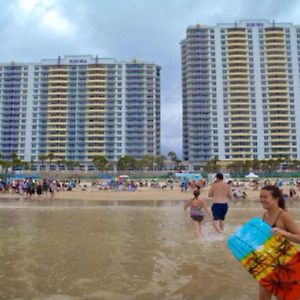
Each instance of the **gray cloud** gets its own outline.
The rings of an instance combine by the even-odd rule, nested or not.
[[[73,54],[97,54],[101,57],[114,57],[125,60],[135,58],[147,61],[151,61],[162,66],[162,150],[164,154],[173,149],[180,156],[182,151],[181,140],[182,136],[181,127],[181,63],[179,42],[184,38],[187,26],[197,23],[211,25],[224,22],[233,22],[240,19],[268,19],[280,22],[290,22],[299,23],[300,15],[299,0],[217,0],[213,1],[185,0],[126,0],[14,0],[8,1],[0,0],[0,17],[1,61],[6,62],[12,60],[23,62],[30,61],[38,61],[43,58],[52,58],[58,55]]]

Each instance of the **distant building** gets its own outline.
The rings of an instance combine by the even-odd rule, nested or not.
[[[296,26],[290,23],[277,23],[264,20],[244,20],[234,23],[224,23],[213,26],[207,26],[197,25],[188,27],[185,39],[181,42],[182,66],[183,114],[183,159],[191,161],[206,161],[215,156],[222,160],[267,159],[285,157],[293,159],[300,159],[300,118],[296,118],[296,112],[300,112],[300,26]]]
[[[0,153],[7,160],[13,152],[17,153],[22,160],[31,161],[38,161],[40,155],[54,153],[54,161],[61,160],[77,161],[81,163],[89,163],[95,156],[104,155],[108,160],[117,161],[121,156],[130,155],[141,159],[145,154],[160,155],[160,136],[161,132],[160,113],[160,67],[155,64],[137,61],[126,62],[113,59],[100,58],[88,56],[67,56],[63,58],[51,59],[45,59],[38,63],[0,63]]]

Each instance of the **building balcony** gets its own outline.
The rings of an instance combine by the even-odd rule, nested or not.
[[[242,82],[230,81],[229,84],[230,91],[234,89],[240,90],[238,89],[247,90],[248,92],[248,89],[250,86],[249,82],[245,81],[246,82]]]
[[[61,141],[62,142],[63,142],[67,141],[65,140],[66,136],[66,134],[61,132],[56,133],[52,135],[52,129],[48,129],[50,130],[46,132],[51,135],[51,138],[55,137],[56,138]],[[64,139],[63,141],[60,140],[60,138],[64,138]],[[56,129],[54,130],[53,128],[53,131],[56,131]],[[49,136],[48,137],[49,139]]]
[[[229,129],[234,132],[240,130],[247,131],[251,130],[252,126],[252,124],[248,123],[244,124],[246,123],[230,123],[230,127]]]
[[[88,96],[95,95],[104,96],[106,95],[106,91],[97,90],[99,91],[93,90],[87,90],[87,94]]]
[[[273,99],[277,100],[278,99],[282,100],[284,99],[288,99],[289,97],[286,91],[277,91],[279,92],[274,91],[270,93],[269,94],[267,97],[269,99]]]
[[[269,118],[282,118],[289,119],[289,117],[290,117],[288,112],[284,113],[286,114],[275,114],[273,113],[268,115]]]
[[[58,95],[67,96],[68,93],[64,90],[63,91],[59,90],[61,91],[54,90],[56,91],[50,90],[48,92],[49,97],[50,96]]]
[[[282,57],[278,57],[272,56],[274,57],[267,57],[266,64],[267,62],[267,68],[271,66],[273,65],[271,64],[278,65],[286,65],[287,61],[286,58]]]
[[[230,35],[234,35],[245,34],[245,31],[247,31],[243,28],[228,28],[227,30],[227,34]]]
[[[91,150],[99,152],[103,152],[105,147],[103,146],[105,145],[100,146],[96,145],[92,145],[90,146],[86,145],[85,148],[87,150]]]
[[[247,151],[251,151],[252,145],[249,145],[249,143],[244,144],[236,145],[233,144],[229,147],[233,150],[234,149],[244,149],[245,151],[249,150]]]
[[[246,44],[242,43],[241,42],[241,46],[231,45],[233,44],[228,45],[227,52],[229,54],[233,52],[234,53],[239,52],[243,54],[247,54],[248,52],[248,48]]]
[[[237,44],[244,42],[246,43],[246,35],[244,34],[228,34],[226,39],[229,45],[230,42],[230,44],[239,43]]]
[[[47,100],[47,104],[48,103],[52,101],[59,101],[63,102],[68,100],[68,96],[69,96],[67,92],[64,93],[57,92],[53,93],[52,93],[44,96],[48,98]]]
[[[248,74],[248,65],[245,61],[245,63],[242,63],[238,61],[236,62],[230,62],[227,68],[229,72],[230,73],[234,72],[235,73],[239,73],[237,72],[244,74],[242,75]]]
[[[230,68],[233,67],[233,64],[237,64],[238,66],[243,65],[241,66],[248,65],[248,61],[247,57],[244,57],[236,55],[234,56],[232,56],[228,57],[228,58],[227,62]]]
[[[48,121],[49,120],[53,120],[51,122],[54,120],[58,119],[62,119],[61,118],[65,120],[66,118],[67,120],[67,113],[65,112],[64,114],[58,113],[51,115],[50,112],[47,116]]]
[[[104,65],[89,65],[87,69],[88,72],[105,72],[106,68],[106,66]]]
[[[268,82],[272,82],[277,81],[287,82],[287,78],[286,73],[282,73],[278,74],[280,73],[273,74],[269,72],[268,71],[268,76],[267,78]]]
[[[46,127],[56,125],[66,125],[67,123],[67,119],[61,120],[56,120],[58,121],[50,119],[49,120],[47,124],[48,126]],[[66,128],[65,130],[67,130]]]
[[[89,107],[86,111],[86,113],[91,114],[89,115],[93,114],[94,116],[98,116],[99,114],[103,114],[105,112],[105,108],[97,108],[89,109]],[[92,117],[93,116],[89,117],[92,118]],[[104,116],[103,117],[104,119]]]
[[[270,48],[268,49],[267,49],[265,53],[266,57],[266,58],[271,57],[277,58],[275,57],[282,58],[280,57],[286,58],[286,54],[284,49],[278,49]]]
[[[68,69],[68,65],[54,65],[49,67],[49,72],[56,72],[65,71],[65,73]]]
[[[251,98],[248,90],[242,91],[235,91],[235,92],[230,90],[229,97],[227,97],[233,100],[238,99],[245,100],[249,100]]]
[[[60,84],[58,85],[64,86],[68,84],[68,79],[66,78],[57,79],[53,78],[54,79],[50,78],[49,78],[48,82],[48,86],[51,85]]]
[[[291,121],[288,119],[278,119],[276,115],[276,118],[272,119],[274,118],[270,118],[270,125],[272,128],[272,124],[288,124],[287,126],[288,128],[290,123],[291,125]]]
[[[96,150],[92,150],[86,151],[85,155],[89,157],[91,159],[95,156],[103,155],[103,156],[105,155],[105,151],[102,149],[94,149]]]
[[[272,153],[288,154],[289,154],[293,151],[290,150],[291,146],[289,144],[288,146],[289,150],[286,149],[282,147],[278,148],[280,147],[273,148],[273,147],[270,148]]]
[[[62,140],[58,139],[54,140],[52,136],[51,139],[47,139],[47,145],[50,145],[52,147],[56,145],[58,145],[60,147],[65,147],[67,143],[66,140]]]
[[[50,80],[55,79],[57,81],[62,81],[60,80],[64,81],[66,80],[67,77],[68,79],[68,74],[66,73],[49,73],[48,76],[49,81],[52,81]]]
[[[89,129],[88,128],[85,134],[86,137],[101,137],[103,140],[103,138],[105,135],[104,131],[103,133],[104,127],[103,125],[102,130],[102,131],[93,130],[93,131]]]
[[[101,91],[105,92],[106,84],[101,82],[92,82],[88,83],[86,88],[89,90],[92,89],[97,89],[95,90],[101,89]]]
[[[273,127],[271,123],[271,126],[268,128],[271,129],[271,135],[274,135],[274,131],[273,133],[272,130],[285,130],[287,131],[291,129],[290,126],[286,126],[282,125],[283,126],[279,125],[274,125]],[[278,136],[278,131],[277,134]]]
[[[66,145],[50,144],[52,145],[48,144],[47,143],[47,148],[46,146],[47,151],[52,152],[57,152],[55,153],[60,152],[61,154],[61,151],[65,152],[66,150]]]
[[[269,43],[265,45],[266,49],[266,51],[281,51],[285,53],[286,52],[285,43],[280,44],[272,45],[272,43]]]
[[[86,121],[86,125],[92,124],[91,125],[95,124],[99,124],[104,122],[105,118],[104,117],[92,116],[87,116],[85,117]]]
[[[67,85],[66,86],[52,85],[54,86],[49,86],[49,87],[45,92],[44,90],[45,95],[47,93],[49,96],[49,93],[56,94],[60,94],[61,92],[66,93],[67,93],[68,89],[69,89]]]
[[[106,100],[106,95],[102,95],[98,94],[100,95],[94,96],[88,95],[86,99],[88,101],[102,101]]]
[[[106,106],[106,105],[105,101],[101,100],[93,101],[90,100],[86,102],[85,107],[86,108],[94,108],[92,107],[105,108]]]
[[[229,85],[229,91],[231,94],[235,92],[240,94],[244,92],[246,94],[250,93],[249,92],[249,88],[251,88],[247,86],[233,85]]]
[[[289,110],[289,106],[287,105],[280,105],[280,107],[275,107],[271,106],[270,105],[268,109],[270,113],[269,113],[271,116],[273,111],[280,112],[285,112]]]
[[[284,35],[281,31],[281,33],[269,33],[265,35],[265,40],[266,42],[273,41],[278,41],[283,42],[285,38],[284,39]]]
[[[285,63],[283,64],[278,65],[274,64],[276,65],[269,64],[271,65],[267,65],[267,71],[268,75],[271,74],[271,75],[279,73],[280,74],[286,74],[286,67]]]
[[[237,119],[232,119],[228,122],[231,124],[235,126],[240,125],[242,128],[242,126],[247,127],[252,126],[251,122],[252,121],[248,118],[243,120]]]
[[[271,87],[270,85],[266,86],[268,89],[268,94],[270,95],[280,93],[288,93],[288,84],[277,85],[277,86],[273,84]]]
[[[56,112],[58,110],[62,110],[62,108],[65,108],[65,112],[67,109],[68,104],[66,103],[57,102],[55,103],[48,103],[47,107],[48,109],[48,113],[54,112],[54,111]]]
[[[276,108],[276,105],[279,105],[280,107],[285,106],[285,107],[290,103],[286,100],[277,100],[279,99],[273,100],[273,101],[269,99],[269,104],[273,109],[275,105]]]
[[[249,140],[252,136],[252,132],[251,134],[250,130],[247,132],[240,132],[236,133],[236,132],[231,133],[232,138],[233,137],[238,136],[242,136],[246,137],[245,136],[249,137]]]
[[[276,136],[271,136],[271,140],[268,142],[271,142],[271,144],[273,143],[280,142],[285,144],[290,142],[290,136],[287,132],[286,135],[287,136],[280,136],[280,138]]]
[[[229,109],[232,106],[240,105],[240,104],[244,105],[243,104],[248,106],[249,107],[251,100],[248,98],[243,99],[239,98],[235,99],[229,98]]]

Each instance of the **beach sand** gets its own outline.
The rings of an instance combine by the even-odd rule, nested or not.
[[[192,193],[191,189],[186,192],[181,192],[181,190],[178,186],[171,190],[168,188],[164,190],[160,188],[143,187],[134,192],[124,191],[98,190],[100,189],[96,187],[92,187],[89,183],[85,189],[81,188],[84,186],[74,188],[72,191],[60,191],[55,193],[55,199],[70,200],[81,200],[116,201],[114,200],[120,201],[124,200],[125,201],[152,201],[150,200],[159,201],[173,201],[171,200],[180,201],[189,199],[192,197]],[[239,188],[240,191],[245,191],[247,195],[246,201],[259,201],[259,191],[253,191],[252,188]],[[19,194],[7,193],[1,193],[0,198],[14,198],[18,199],[25,196],[20,196]],[[201,190],[201,196],[205,199],[209,199],[207,195],[208,194],[209,186],[207,186]],[[31,198],[34,199],[38,197],[36,195]],[[47,198],[51,198],[49,192]]]
[[[136,191],[132,192],[124,191],[114,191],[100,190],[96,188],[88,187],[85,191],[78,187],[71,191],[61,191],[55,194],[55,199],[63,199],[86,200],[119,200],[117,201],[126,200],[140,201],[159,200],[186,200],[192,197],[192,191],[185,192],[181,192],[179,187],[174,188],[174,190],[167,189],[163,190],[159,188],[152,188],[148,187],[140,188]],[[246,200],[259,200],[259,191],[245,190],[248,196]],[[201,192],[201,196],[208,200],[207,196],[209,187],[205,187]]]

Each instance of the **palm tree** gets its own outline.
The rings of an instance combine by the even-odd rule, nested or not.
[[[93,163],[95,167],[99,170],[104,170],[108,167],[109,161],[103,156],[95,156],[93,159]]]
[[[155,160],[158,170],[162,170],[164,166],[164,162],[166,159],[167,158],[163,155],[158,155],[160,156],[156,156]]]
[[[39,161],[41,161],[42,165],[43,167],[45,163],[45,162],[47,159],[48,158],[47,155],[43,154],[39,155]]]
[[[205,172],[216,172],[220,169],[220,165],[218,164],[219,160],[217,156],[214,156],[212,159],[207,162],[207,163],[203,168]]]
[[[22,162],[19,157],[17,153],[15,152],[14,151],[11,155],[11,166],[13,167],[17,167],[22,165]]]
[[[173,151],[169,151],[167,155],[167,156],[169,159],[170,160],[173,162],[175,162],[177,160],[177,156],[175,152]]]
[[[122,157],[121,156],[117,163],[117,166],[118,170],[132,170],[136,169],[137,161],[134,157],[127,155],[126,155]]]
[[[258,172],[260,169],[261,164],[259,160],[255,158],[254,160],[253,158],[252,164],[252,168],[254,172]]]
[[[6,174],[7,172],[8,174],[8,169],[12,166],[10,161],[0,160],[0,164],[3,170],[4,168]]]
[[[49,161],[49,170],[51,170],[51,163],[55,156],[52,152],[51,152],[47,154],[47,158]]]
[[[156,163],[155,158],[155,156],[147,154],[148,155],[146,155],[141,159],[143,160],[140,160],[139,164],[142,170],[143,169],[147,169],[149,170],[154,168],[154,164]]]

